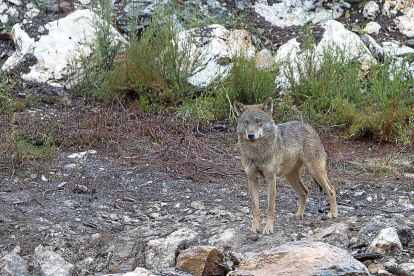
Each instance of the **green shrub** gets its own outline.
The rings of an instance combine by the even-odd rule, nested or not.
[[[184,40],[180,40],[177,36],[178,31],[176,28],[174,18],[174,6],[170,4],[158,8],[156,13],[153,16],[150,24],[142,33],[139,41],[131,40],[126,52],[126,58],[118,64],[113,71],[108,74],[105,84],[105,88],[123,95],[128,94],[138,98],[143,109],[147,109],[151,106],[157,105],[170,106],[174,106],[182,100],[182,98],[192,93],[194,89],[186,80],[203,68],[200,63],[201,55],[193,55],[191,47],[193,38],[190,33]]]
[[[70,70],[72,76],[76,79],[79,75],[79,71],[82,72],[82,84],[72,90],[72,94],[84,96],[89,99],[106,99],[113,100],[108,97],[107,91],[102,89],[102,83],[104,82],[106,74],[113,69],[115,65],[114,60],[116,55],[121,47],[121,42],[114,43],[111,28],[111,21],[112,15],[111,10],[112,4],[111,0],[92,0],[91,3],[93,9],[97,15],[93,22],[93,26],[95,30],[96,37],[91,46],[92,50],[92,55],[79,53],[79,57],[74,60]]]
[[[398,67],[394,59],[387,57],[382,61],[371,65],[369,72],[364,78],[359,77],[361,64],[356,59],[350,60],[346,58],[344,49],[334,48],[325,50],[319,60],[319,65],[316,64],[315,49],[306,30],[303,41],[307,48],[301,56],[297,64],[299,75],[298,81],[295,79],[293,71],[294,66],[290,66],[286,74],[290,84],[291,93],[287,96],[292,98],[291,103],[299,107],[307,118],[322,125],[343,125],[347,127],[347,137],[354,137],[363,136],[370,139],[394,141],[401,142],[405,144],[414,136],[413,122],[414,114],[414,83],[413,76],[408,71],[408,63],[406,59]]]

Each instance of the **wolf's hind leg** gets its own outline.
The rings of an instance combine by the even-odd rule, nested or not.
[[[296,191],[299,197],[299,206],[296,215],[297,218],[302,218],[304,213],[305,208],[308,196],[308,190],[303,184],[300,175],[300,167],[301,169],[303,163],[300,160],[289,172],[285,174],[285,177],[294,190]]]
[[[338,215],[337,205],[336,198],[336,193],[334,188],[331,184],[329,179],[327,175],[326,166],[326,162],[323,158],[323,160],[319,160],[319,162],[315,162],[312,164],[305,164],[306,168],[311,175],[327,194],[328,194],[330,202],[330,212],[327,217],[337,217]]]

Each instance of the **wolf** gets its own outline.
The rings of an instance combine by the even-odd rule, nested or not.
[[[300,121],[293,121],[276,125],[272,117],[273,111],[273,100],[270,96],[262,104],[252,105],[244,105],[239,102],[235,101],[233,107],[238,120],[237,126],[238,142],[241,154],[241,161],[248,180],[248,187],[251,199],[253,219],[251,230],[260,233],[259,189],[258,176],[263,176],[267,186],[267,215],[266,224],[262,233],[266,235],[273,232],[276,190],[276,177],[284,176],[299,196],[299,205],[296,215],[297,219],[303,217],[309,190],[303,185],[300,174],[300,168],[304,165],[311,176],[328,195],[330,202],[330,212],[327,217],[334,217],[338,215],[335,190],[327,176],[325,150],[318,134],[310,125]]]

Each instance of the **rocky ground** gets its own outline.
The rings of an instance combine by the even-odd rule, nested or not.
[[[38,275],[39,269],[32,257],[39,244],[58,254],[73,265],[73,275],[85,275],[131,271],[137,266],[155,269],[163,267],[148,254],[150,241],[167,237],[176,230],[190,231],[188,245],[213,245],[225,252],[236,252],[248,255],[292,241],[308,239],[324,241],[353,253],[365,253],[372,239],[387,224],[401,230],[402,249],[393,247],[374,262],[383,263],[394,257],[398,264],[412,262],[414,257],[412,222],[414,207],[409,201],[413,196],[413,179],[410,149],[398,149],[395,145],[342,140],[334,130],[320,130],[328,154],[329,176],[337,191],[339,218],[327,219],[328,197],[317,189],[305,172],[304,177],[311,191],[304,218],[298,221],[293,215],[296,211],[298,198],[284,179],[279,179],[276,206],[275,234],[264,236],[250,232],[251,220],[250,205],[245,176],[241,168],[233,126],[207,125],[194,132],[177,122],[175,118],[150,116],[134,111],[111,110],[106,111],[95,108],[92,112],[80,107],[58,111],[45,105],[41,109],[28,111],[29,115],[18,118],[19,124],[37,125],[35,121],[43,121],[47,125],[56,125],[64,122],[69,131],[50,161],[27,160],[15,171],[9,170],[13,164],[4,162],[5,173],[1,173],[0,208],[0,259],[19,245],[20,254],[29,264],[30,275]],[[68,145],[80,138],[90,144],[79,151]],[[263,220],[266,204],[266,191],[262,184],[260,200]],[[2,133],[10,133],[10,124],[3,123]],[[93,122],[94,128],[87,129],[86,121]],[[159,269],[158,274],[172,273]],[[165,124],[159,125],[161,119]]]
[[[294,216],[299,199],[284,179],[278,179],[276,207],[275,233],[269,236],[251,233],[250,201],[247,189],[247,181],[241,167],[234,125],[202,125],[166,114],[154,115],[121,106],[109,107],[89,104],[68,94],[64,89],[26,81],[16,86],[16,101],[30,95],[38,101],[36,106],[16,115],[1,115],[0,122],[0,271],[5,273],[9,259],[13,260],[15,275],[99,275],[132,271],[136,266],[150,268],[157,275],[185,275],[181,270],[163,268],[174,266],[177,253],[190,245],[213,245],[226,254],[226,267],[233,270],[235,263],[231,252],[242,253],[249,258],[254,253],[293,241],[305,240],[322,241],[341,248],[352,254],[363,254],[359,258],[375,274],[413,275],[409,265],[414,263],[414,243],[413,224],[414,206],[410,202],[414,195],[413,187],[414,179],[412,158],[413,148],[386,143],[346,140],[342,138],[340,128],[318,129],[327,151],[329,176],[337,191],[339,218],[326,219],[329,209],[327,196],[319,191],[304,171],[303,176],[311,191],[304,218],[298,221]],[[274,50],[287,41],[303,32],[303,27],[273,27],[250,8],[240,12],[237,3],[243,2],[247,5],[250,1],[228,1],[227,10],[243,14],[247,24],[254,27],[256,47]],[[45,1],[44,14],[33,20],[41,24],[65,16],[83,1]],[[379,42],[393,40],[412,47],[412,41],[397,30],[394,22],[384,15],[379,15],[377,19],[383,30],[374,38]],[[361,15],[360,3],[350,4],[348,16],[345,12],[339,19],[357,32],[369,21]],[[10,29],[2,29],[0,33],[0,66],[15,50],[10,39]],[[382,229],[394,228],[400,241],[376,247],[374,240]],[[47,136],[58,146],[44,152],[18,150],[28,146],[12,140],[17,137],[22,137],[36,146],[45,148]],[[63,273],[46,274],[48,258],[60,264]],[[177,236],[177,230],[181,237],[180,242],[171,248],[163,247],[167,240]],[[263,221],[266,204],[265,188],[262,184],[260,201]],[[322,28],[315,24],[312,28],[316,42],[321,38]],[[40,30],[36,24],[24,26],[35,37]],[[31,64],[29,60],[19,68],[11,74],[19,74]],[[367,257],[363,253],[378,251],[384,254]],[[18,0],[7,1],[17,6]],[[270,5],[279,1],[267,1]],[[123,1],[114,1],[121,6]]]

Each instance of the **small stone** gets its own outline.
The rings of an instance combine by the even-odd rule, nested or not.
[[[66,184],[69,182],[60,182],[62,183],[58,184],[57,188],[58,186],[58,189],[62,189],[65,185],[66,187]]]
[[[117,214],[113,214],[113,213],[109,215],[109,219],[115,221],[119,220],[119,218]]]
[[[378,272],[379,270],[383,269],[383,265],[380,263],[371,263],[371,264],[367,266],[369,267],[367,267],[370,272],[370,273],[374,274]]]
[[[249,214],[250,212],[250,208],[248,207],[243,207],[239,209],[239,211],[245,214]]]
[[[76,164],[70,163],[72,164],[67,164],[63,167],[68,170],[75,168],[76,168]]]
[[[200,210],[204,210],[205,208],[204,204],[201,202],[197,201],[193,201],[190,206],[195,209]]]
[[[46,182],[49,180],[43,175],[42,174],[41,179],[42,181]]]
[[[122,219],[123,223],[127,224],[131,223],[132,220],[133,219],[127,216],[123,216]]]
[[[363,16],[368,19],[372,20],[376,18],[380,12],[379,5],[374,1],[369,1],[364,7],[363,12]]]
[[[369,34],[373,34],[378,35],[381,28],[381,27],[378,23],[374,22],[369,22],[363,30],[365,33]]]
[[[410,47],[414,47],[414,39],[410,39],[406,41],[406,45]],[[414,178],[414,174],[412,173],[404,173],[404,177],[406,174],[410,175],[410,178]]]
[[[91,193],[90,189],[83,185],[75,185],[74,189],[73,190],[74,193],[83,194],[87,194]]]

